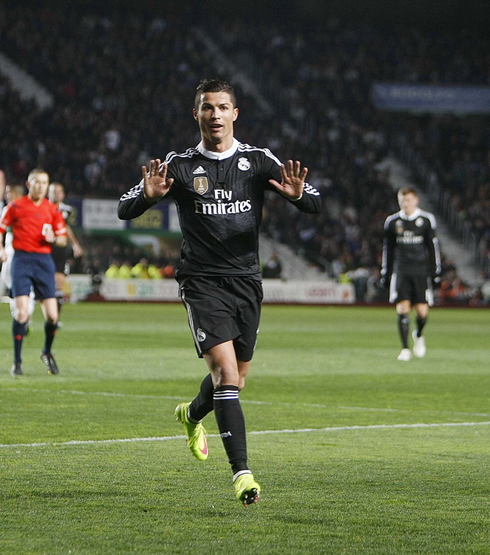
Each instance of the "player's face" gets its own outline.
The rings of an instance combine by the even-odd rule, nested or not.
[[[33,173],[27,182],[27,186],[29,190],[28,196],[35,202],[43,199],[46,195],[48,190],[49,184],[49,178],[48,174],[44,173]]]
[[[58,204],[63,202],[65,196],[63,187],[61,185],[57,185],[51,184],[50,186],[49,184],[48,197],[49,201],[53,203]]]
[[[202,94],[198,108],[194,110],[194,116],[199,124],[202,140],[205,147],[209,150],[222,152],[232,147],[233,139],[233,124],[238,116],[238,109],[233,106],[229,93],[225,92],[208,92]]]
[[[404,195],[400,194],[398,196],[398,202],[401,209],[409,216],[414,213],[414,212],[418,206],[419,201],[417,196],[412,193],[408,193]]]

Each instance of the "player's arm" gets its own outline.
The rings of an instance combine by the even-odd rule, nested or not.
[[[150,160],[150,167],[148,171],[146,166],[142,166],[142,179],[139,184],[121,197],[118,207],[118,215],[120,219],[125,220],[133,219],[139,216],[168,194],[174,179],[167,177],[168,167],[166,161],[162,164],[160,159]]]
[[[391,230],[390,222],[387,220],[384,227],[384,233],[382,253],[382,263],[380,275],[380,283],[382,287],[388,288],[390,283],[394,262],[394,254],[396,243],[396,239],[392,229]]]
[[[436,227],[435,218],[429,218],[429,226],[425,238],[425,242],[427,249],[429,262],[429,266],[431,273],[431,277],[435,286],[439,286],[440,284],[442,271],[440,249],[438,239],[435,232]]]
[[[66,230],[67,236],[72,245],[73,249],[73,254],[75,258],[80,258],[83,254],[83,250],[74,233],[71,227],[67,223],[66,226]]]
[[[289,160],[287,166],[284,164],[280,164],[280,182],[278,178],[273,179],[269,179],[269,183],[300,210],[307,213],[319,213],[322,204],[320,194],[316,189],[305,182],[308,171],[307,167],[301,169],[301,163],[298,161],[294,162]]]

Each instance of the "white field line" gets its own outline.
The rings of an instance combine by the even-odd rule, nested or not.
[[[184,400],[181,396],[168,396],[160,395],[138,394],[113,393],[109,392],[95,392],[75,390],[56,390],[32,388],[9,388],[8,391],[19,391],[17,392],[30,391],[48,393],[58,393],[84,396],[88,395],[119,398],[132,398],[181,401]],[[241,404],[249,404],[271,406],[300,407],[323,408],[321,409],[340,410],[365,411],[398,413],[403,412],[408,412],[408,409],[377,408],[372,407],[339,406],[314,403],[302,403],[272,402],[240,399]],[[417,411],[422,413],[439,414],[450,414],[456,416],[490,417],[490,413],[457,412],[447,411]]]
[[[329,432],[348,431],[371,430],[411,429],[458,427],[485,426],[490,425],[490,421],[485,422],[440,423],[424,423],[381,425],[353,426],[293,429],[255,431],[247,432],[247,435],[279,435],[284,434]],[[8,448],[58,446],[87,445],[127,443],[138,442],[157,442],[187,439],[184,435],[138,438],[95,440],[75,440],[64,442],[46,442],[22,444],[0,444],[0,448]],[[219,438],[219,434],[208,434],[207,437]]]

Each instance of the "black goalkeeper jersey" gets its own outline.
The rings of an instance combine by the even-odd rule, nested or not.
[[[176,273],[178,279],[190,276],[256,276],[260,279],[260,268],[258,250],[259,227],[261,223],[265,189],[276,190],[269,184],[269,178],[282,182],[280,162],[269,150],[243,144],[234,139],[232,147],[224,153],[209,152],[201,144],[182,153],[170,152],[165,159],[168,165],[167,178],[175,179],[165,198],[173,198],[177,207],[183,238],[180,264]],[[153,205],[144,199],[142,181],[119,199],[118,215],[122,219],[134,219]],[[319,191],[305,183],[302,197],[297,201],[291,201],[300,211],[317,214],[322,206]]]
[[[425,275],[432,277],[440,275],[441,269],[441,261],[438,241],[435,233],[436,221],[432,213],[416,209],[412,215],[408,216],[402,211],[392,214],[386,219],[384,227],[384,238],[381,275],[389,277],[392,273],[410,275]]]

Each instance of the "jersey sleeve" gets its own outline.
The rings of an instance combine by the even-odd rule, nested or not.
[[[391,225],[392,220],[391,218],[387,218],[384,225],[383,247],[382,252],[382,259],[381,276],[387,278],[391,277],[393,271],[394,259],[394,253],[396,242],[396,238]]]
[[[314,214],[319,212],[322,206],[322,202],[320,193],[316,188],[305,182],[302,197],[297,200],[286,199],[302,212]],[[274,179],[275,181],[282,182],[281,163],[268,149],[265,149],[266,157],[267,178],[268,188],[276,193],[281,194],[277,189],[268,183],[269,179]]]
[[[439,244],[436,234],[436,221],[434,216],[431,213],[428,219],[428,225],[425,240],[428,253],[429,265],[429,272],[432,277],[437,277],[441,275],[442,268],[441,267],[441,258]]]
[[[126,193],[121,196],[118,205],[118,217],[122,220],[130,220],[138,217],[144,213],[147,210],[159,202],[160,201],[150,201],[145,198],[143,193],[144,189],[144,182],[143,178],[138,184],[132,188]],[[167,179],[171,178],[176,179],[176,177],[171,170],[169,166],[167,169]],[[171,197],[174,184],[173,183],[171,188],[163,198],[167,199]],[[169,153],[166,158],[167,161],[173,153]]]

